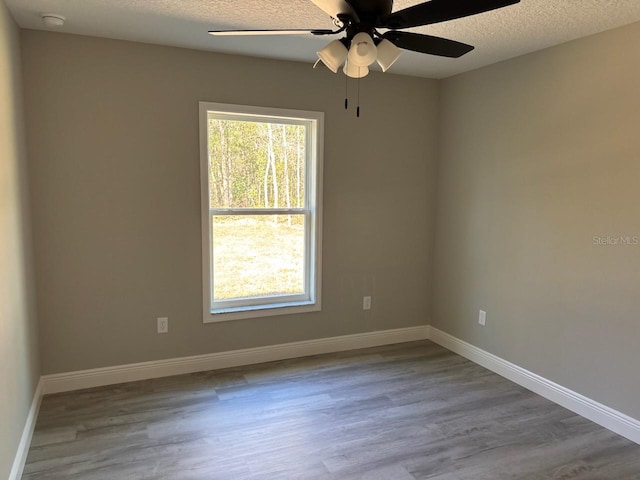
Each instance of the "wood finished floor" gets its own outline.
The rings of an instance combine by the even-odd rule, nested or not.
[[[409,480],[593,479],[640,480],[640,447],[428,341],[424,341],[145,381],[44,396],[23,479],[220,479],[227,480],[326,479]]]

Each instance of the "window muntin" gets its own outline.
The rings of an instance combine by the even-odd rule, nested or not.
[[[203,203],[203,237],[205,321],[212,321],[315,310],[320,309],[320,204],[322,136],[322,113],[205,103],[201,103],[201,140]]]

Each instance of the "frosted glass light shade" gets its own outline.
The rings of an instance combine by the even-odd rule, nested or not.
[[[333,73],[337,73],[338,69],[348,56],[348,50],[340,40],[334,40],[327,45],[321,50],[317,54],[319,58]]]
[[[377,49],[370,35],[364,32],[360,32],[354,36],[351,42],[351,46],[348,53],[348,62],[355,66],[367,67],[375,61],[377,56]]]
[[[402,52],[402,50],[395,46],[393,43],[386,39],[384,39],[377,45],[377,62],[381,67],[383,72],[386,72],[395,62],[400,56]]]
[[[352,78],[361,78],[367,76],[369,72],[369,68],[366,66],[361,66],[353,65],[351,62],[347,61],[343,69],[344,74]]]

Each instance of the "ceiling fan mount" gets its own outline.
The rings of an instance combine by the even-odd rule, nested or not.
[[[457,58],[470,52],[474,47],[457,41],[402,30],[406,29],[438,23],[487,12],[519,3],[521,0],[432,0],[393,12],[393,0],[310,0],[332,18],[336,29],[238,30],[212,30],[208,32],[213,35],[290,35],[309,34],[318,36],[344,34],[343,38],[332,42],[318,53],[319,59],[335,73],[340,65],[345,62],[344,73],[358,79],[368,73],[368,66],[377,60],[385,72],[399,56],[401,49],[451,58]],[[350,68],[349,63],[358,69]]]

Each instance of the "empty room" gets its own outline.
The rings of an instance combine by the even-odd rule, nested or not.
[[[636,0],[334,0],[230,1],[0,0],[0,479],[445,480],[640,480],[640,3]]]

